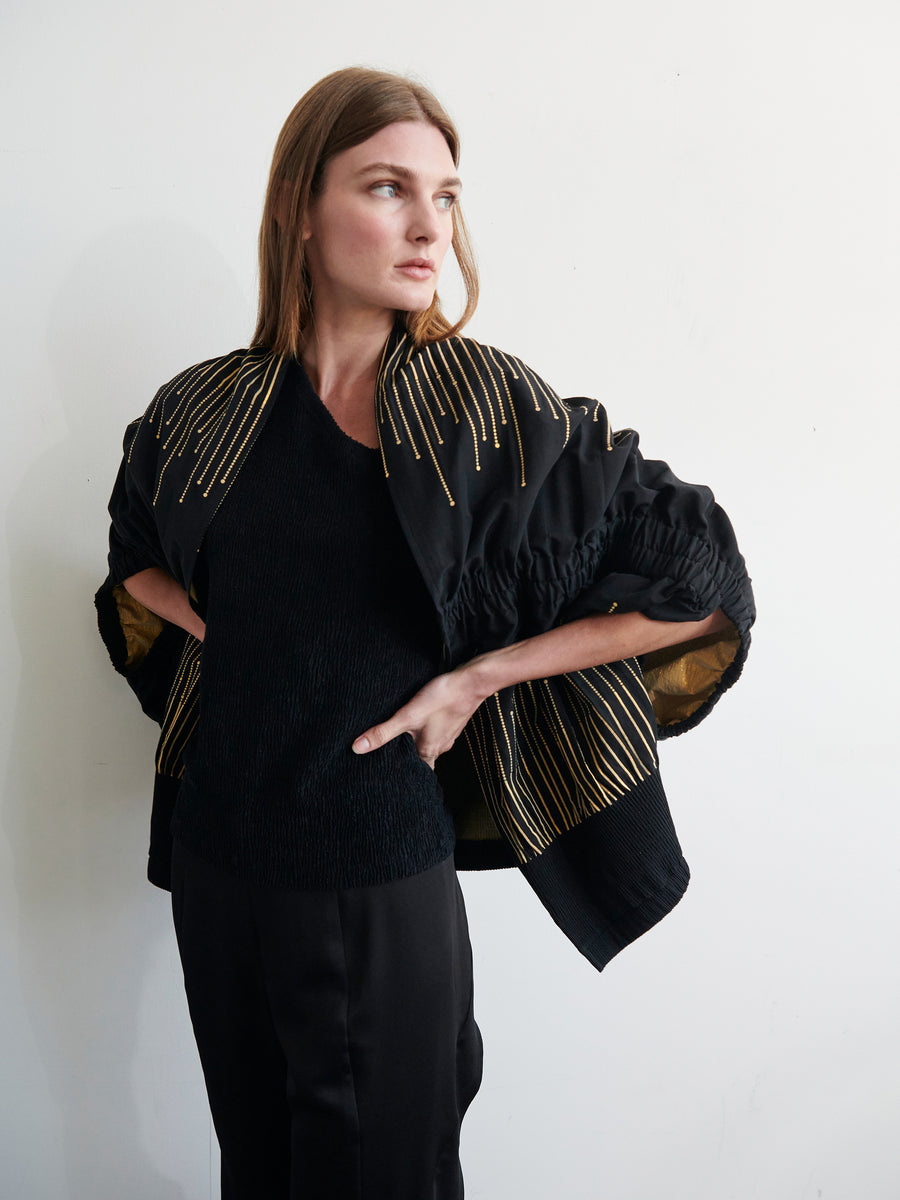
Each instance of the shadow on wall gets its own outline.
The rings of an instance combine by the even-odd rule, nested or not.
[[[221,258],[202,236],[181,226],[157,222],[123,227],[90,244],[51,302],[47,345],[69,426],[64,440],[33,463],[13,500],[9,528],[11,607],[23,663],[2,821],[15,861],[22,991],[61,1127],[69,1197],[183,1200],[208,1193],[208,1115],[178,973],[166,896],[145,881],[154,732],[123,680],[114,675],[97,634],[91,596],[105,573],[106,503],[114,479],[125,424],[147,406],[156,387],[183,365],[228,348],[221,332],[245,324],[246,296]],[[166,970],[159,1004],[151,971],[161,957],[172,963],[171,988]],[[23,1145],[18,1153],[33,1159],[38,1147]],[[25,1161],[11,1175],[29,1177]],[[162,373],[148,385],[148,370]]]

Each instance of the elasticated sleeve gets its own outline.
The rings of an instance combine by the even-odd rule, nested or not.
[[[143,422],[138,419],[127,426],[123,444],[123,457],[109,503],[110,525],[108,564],[110,578],[115,584],[142,570],[152,567],[168,568],[160,541],[151,499],[155,473],[155,438],[140,435]]]
[[[612,468],[600,536],[596,537],[591,575],[566,613],[566,620],[597,612],[640,612],[652,619],[664,621],[696,621],[721,608],[733,626],[725,632],[683,643],[644,657],[642,664],[662,737],[693,727],[740,674],[749,646],[755,608],[750,580],[730,521],[708,487],[682,482],[664,462],[642,457],[637,433],[630,430],[614,435],[609,461]]]
[[[142,421],[134,421],[126,428],[122,460],[109,503],[110,527],[107,577],[95,596],[99,630],[115,669],[127,679],[147,715],[161,723],[169,690],[187,635],[149,610],[126,591],[122,581],[147,568],[156,567],[169,570],[158,532],[151,498],[155,474],[155,438]]]
[[[598,574],[584,590],[578,601],[594,611],[639,611],[656,620],[699,620],[720,606],[739,629],[750,629],[755,613],[745,562],[740,552],[730,520],[708,487],[682,482],[662,461],[645,459],[638,449],[638,435],[631,430],[615,435],[616,469],[603,518],[602,556],[597,561]]]

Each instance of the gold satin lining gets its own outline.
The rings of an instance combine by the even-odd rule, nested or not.
[[[666,648],[642,657],[644,680],[659,726],[668,726],[687,719],[710,697],[728,666],[733,662],[740,645],[740,637],[733,625],[728,631],[714,634]]]
[[[163,620],[140,603],[121,585],[116,585],[113,589],[113,596],[117,606],[119,621],[125,638],[127,654],[125,666],[130,669],[142,662],[156,639],[162,631],[164,626]]]

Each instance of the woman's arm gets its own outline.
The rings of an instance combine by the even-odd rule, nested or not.
[[[205,633],[205,623],[191,607],[187,592],[162,568],[152,566],[125,579],[123,585],[128,593],[156,615],[178,626],[202,641]]]
[[[379,748],[405,731],[413,735],[420,757],[432,767],[437,756],[448,751],[476,709],[489,696],[502,689],[527,680],[546,678],[641,655],[729,628],[730,622],[719,609],[699,622],[654,621],[639,613],[603,614],[583,618],[503,648],[477,656],[451,672],[435,677],[388,720],[366,731],[352,745],[357,754]]]

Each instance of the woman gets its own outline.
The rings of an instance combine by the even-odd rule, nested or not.
[[[126,453],[111,503],[110,574],[96,601],[111,657],[161,726],[149,877],[171,889],[186,988],[221,1150],[223,1197],[460,1197],[459,1123],[480,1082],[481,1042],[472,1014],[471,954],[453,857],[460,866],[518,865],[563,929],[599,968],[679,900],[688,878],[658,777],[654,735],[696,724],[741,670],[753,614],[749,583],[728,522],[707,489],[681,484],[663,464],[642,460],[634,433],[613,435],[596,401],[563,401],[517,359],[457,335],[476,305],[476,276],[459,208],[458,139],[450,120],[425,88],[393,75],[352,68],[320,80],[291,112],[276,146],[260,236],[260,317],[251,348],[197,365],[167,384],[126,435]],[[443,259],[452,245],[468,290],[464,317],[452,328],[435,294]]]

